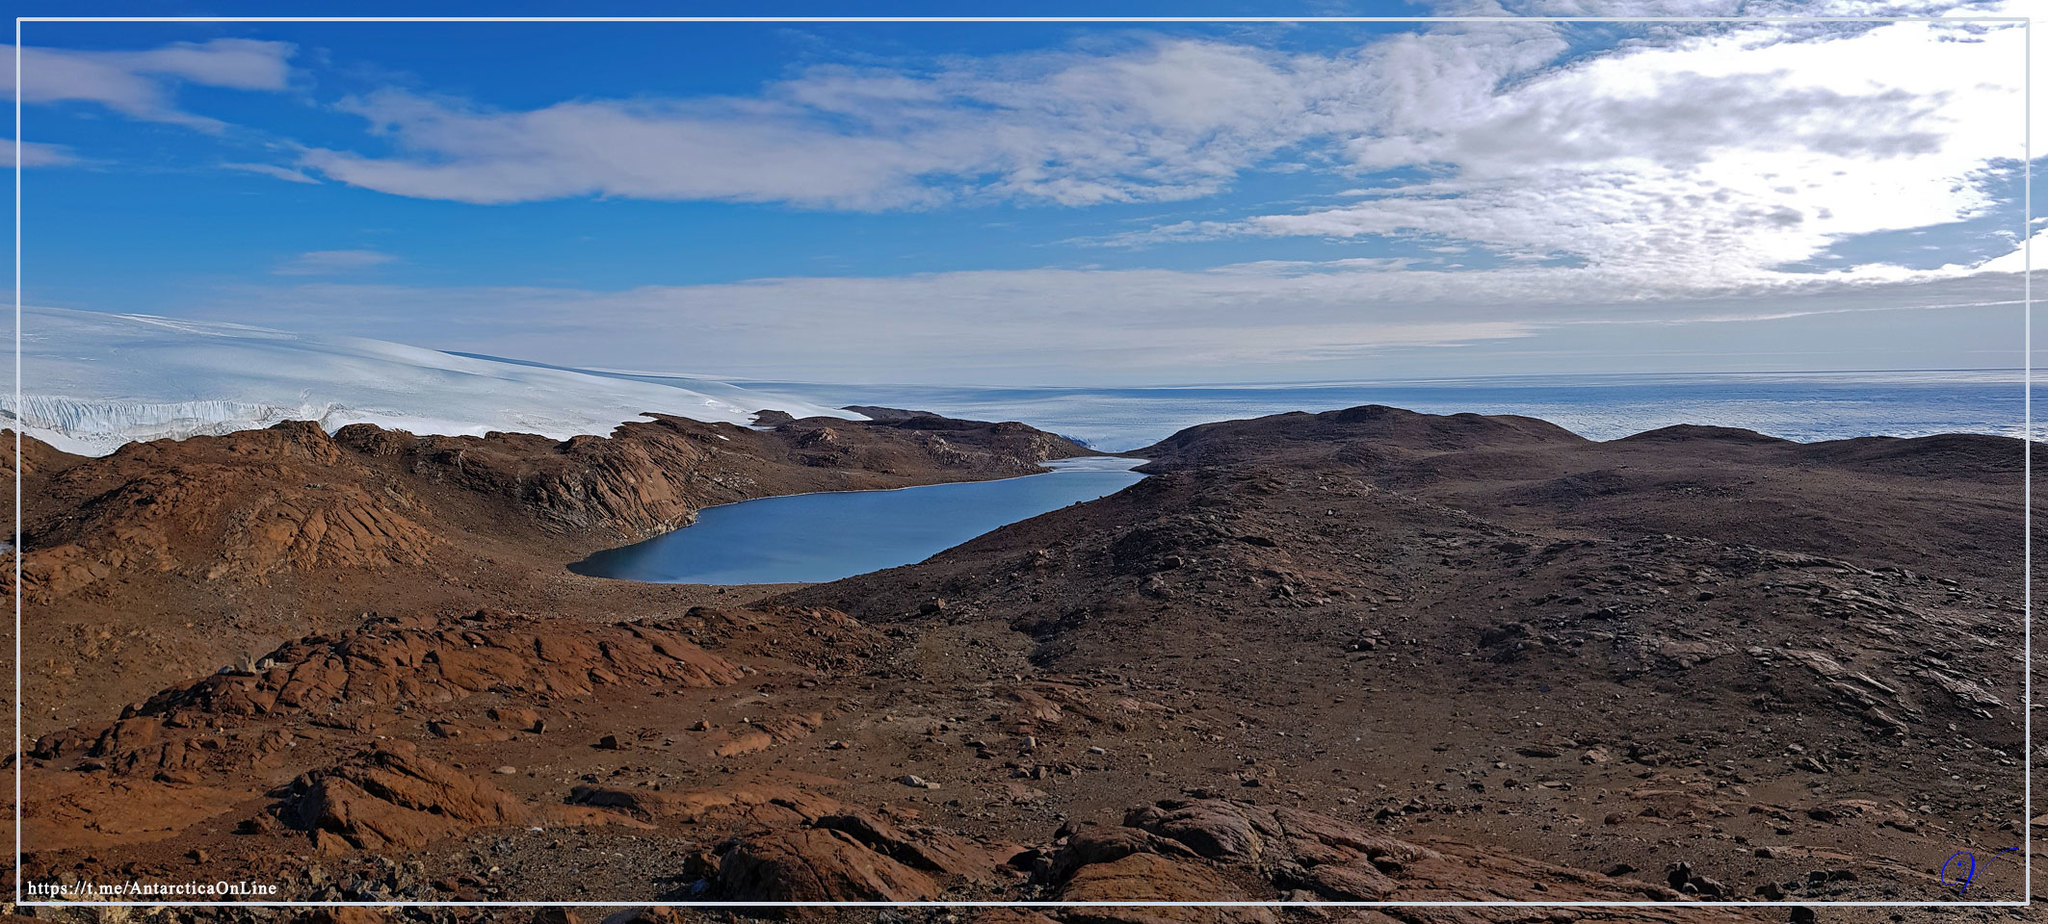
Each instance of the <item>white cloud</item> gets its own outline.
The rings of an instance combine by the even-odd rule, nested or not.
[[[348,104],[394,142],[399,153],[385,158],[329,149],[309,152],[302,163],[340,181],[396,194],[482,203],[502,203],[585,195],[785,202],[818,207],[866,209],[924,206],[946,201],[1008,199],[1065,204],[1184,199],[1214,192],[1248,167],[1301,140],[1307,100],[1338,62],[1209,41],[1160,40],[1107,56],[1064,51],[957,61],[930,75],[830,67],[772,86],[758,98],[567,102],[528,112],[506,112],[391,90]]]
[[[1855,236],[1980,218],[2000,206],[1986,181],[1994,167],[2020,155],[2020,32],[1956,25],[1665,27],[1568,64],[1568,29],[1530,21],[1441,25],[1336,52],[1291,54],[1218,40],[1167,39],[983,59],[951,58],[926,71],[814,67],[749,98],[574,100],[517,112],[413,92],[387,91],[347,101],[388,148],[307,150],[297,166],[342,183],[404,196],[491,204],[586,196],[790,203],[815,208],[880,209],[1005,202],[1062,204],[1182,200],[1218,192],[1249,171],[1300,165],[1344,177],[1341,206],[1168,224],[1124,238],[1133,241],[1262,237],[1409,237],[1433,256],[1249,262],[1200,271],[1058,269],[945,273],[894,278],[816,278],[614,291],[496,288],[426,290],[326,283],[269,287],[201,310],[259,324],[285,311],[341,332],[573,364],[687,368],[718,375],[985,382],[1221,380],[1353,368],[1403,350],[1482,356],[1571,330],[1685,324],[1691,336],[1810,319],[1885,317],[1951,317],[2017,293],[2012,259],[1922,271],[1872,261],[1821,274],[1780,269]],[[169,106],[156,71],[85,58],[99,69],[65,92],[139,114]],[[287,277],[339,274],[390,263],[390,254],[360,250],[303,253],[274,269]],[[1705,0],[1626,8],[1644,15],[1777,12],[1784,5]],[[258,68],[212,73],[185,62],[184,78],[268,82]],[[1613,14],[1620,6],[1536,1],[1549,13]],[[227,164],[297,183],[314,179],[287,166]]]
[[[271,164],[255,163],[222,163],[220,166],[226,169],[259,174],[294,183],[318,185],[320,181],[299,170]]]
[[[394,145],[389,155],[313,149],[301,165],[348,184],[409,196],[494,204],[586,195],[777,202],[834,209],[910,208],[1001,200],[1069,205],[1197,198],[1280,160],[1354,174],[1421,166],[1436,178],[1403,186],[1346,190],[1359,200],[1333,208],[1162,226],[1119,238],[1128,243],[1243,236],[1414,236],[1485,249],[1513,261],[1566,256],[1634,277],[1646,295],[1698,293],[1773,282],[1781,265],[1807,259],[1845,237],[1980,217],[1996,204],[1977,184],[1992,165],[2021,157],[2022,29],[1972,24],[1666,26],[1562,67],[1569,31],[1556,23],[1445,23],[1328,54],[1290,54],[1220,41],[1159,39],[1109,52],[1062,51],[951,61],[929,72],[817,67],[750,98],[565,102],[533,111],[501,111],[391,90],[348,103]],[[1538,3],[1545,14],[1715,15],[1781,12],[1780,5]],[[1845,4],[1825,13],[1934,13],[1954,4]],[[1962,12],[2007,14],[2021,7],[1977,5]]]
[[[2042,245],[2030,255],[2026,241],[2017,243],[2012,251],[1973,267],[1959,266],[1945,267],[1952,272],[1986,272],[2019,273],[2027,272],[2029,259],[2048,262],[2048,231],[2037,231],[2030,237],[2030,243]]]
[[[77,163],[77,158],[64,146],[44,143],[28,142],[0,141],[0,147],[4,147],[4,152],[0,152],[0,166],[13,167],[18,160],[21,167],[36,167],[59,166]]]
[[[311,251],[302,253],[279,264],[272,272],[278,275],[325,275],[347,273],[371,268],[394,262],[397,258],[389,254],[372,250],[343,250]]]
[[[977,384],[1091,384],[1279,379],[1375,374],[1389,358],[1427,352],[1439,358],[1413,368],[1437,374],[1498,372],[1489,359],[1521,344],[1548,343],[1572,331],[1629,329],[1633,345],[1679,350],[1704,321],[1725,341],[1826,354],[1848,329],[1895,329],[1885,361],[1914,366],[1979,365],[1932,352],[1916,362],[1914,324],[1949,324],[1951,340],[1974,337],[1977,345],[2009,343],[2020,321],[1967,313],[2019,299],[2016,275],[1945,277],[1933,272],[1849,285],[1815,277],[1796,290],[1770,288],[1679,301],[1643,302],[1630,280],[1556,266],[1436,272],[1380,261],[1269,261],[1200,271],[1048,269],[941,273],[889,278],[787,278],[718,285],[640,287],[618,291],[500,287],[440,288],[326,284],[255,288],[191,308],[202,316],[264,325],[286,316],[305,329],[588,367],[681,369],[708,375],[784,380]],[[1838,317],[1821,335],[1793,339],[1756,326],[1779,319]],[[1578,354],[1576,368],[1613,368],[1608,356]]]
[[[1982,189],[1997,164],[2016,165],[2023,155],[2023,32],[2020,28],[1901,23],[1870,27],[1827,40],[1793,41],[1776,27],[1752,27],[1635,48],[1512,80],[1513,63],[1492,64],[1452,50],[1408,51],[1413,39],[1390,43],[1405,77],[1346,147],[1354,163],[1367,170],[1431,163],[1447,176],[1390,189],[1357,191],[1368,197],[1341,206],[1234,220],[1173,223],[1119,238],[1128,243],[1241,236],[1415,236],[1481,244],[1508,257],[1563,256],[1585,261],[1589,276],[1632,280],[1643,297],[1694,295],[1757,285],[1804,286],[1811,278],[1778,269],[1856,235],[1937,225],[1980,217],[1999,204]],[[1896,279],[1896,268],[1871,263],[1849,273]]]
[[[210,86],[249,90],[282,90],[289,76],[287,61],[295,47],[289,43],[240,39],[216,39],[201,43],[177,43],[146,51],[84,51],[0,46],[0,87],[14,93],[17,52],[21,74],[20,96],[23,103],[38,104],[73,101],[93,102],[138,119],[173,123],[210,131],[222,128],[220,121],[180,110],[173,102],[171,85],[179,81]]]

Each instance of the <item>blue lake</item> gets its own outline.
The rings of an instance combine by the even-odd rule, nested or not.
[[[578,574],[651,582],[725,584],[820,582],[913,563],[1010,523],[1117,492],[1144,477],[1128,470],[1144,460],[1106,457],[1050,461],[1053,473],[993,481],[935,485],[884,491],[833,492],[769,498],[703,509],[694,524],[634,545],[601,552],[569,567]]]

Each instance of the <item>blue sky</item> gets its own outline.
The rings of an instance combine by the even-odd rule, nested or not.
[[[993,384],[1152,384],[1596,371],[1977,368],[2018,365],[2022,32],[1985,24],[1557,24],[1512,15],[1750,15],[1827,12],[1824,4],[1698,3],[1336,4],[1262,9],[1260,14],[1505,15],[1500,21],[1348,24],[814,23],[24,23],[23,286],[29,304],[222,320],[589,367],[787,380]],[[2027,15],[2029,5],[1916,2],[1874,8],[1906,15]],[[1226,4],[1123,5],[1117,15],[1230,15]]]

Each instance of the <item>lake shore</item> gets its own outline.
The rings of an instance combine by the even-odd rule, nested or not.
[[[692,525],[627,547],[606,550],[569,565],[575,573],[604,578],[662,582],[729,585],[827,581],[916,562],[987,532],[1074,503],[1094,500],[1135,483],[1142,475],[1130,473],[1146,459],[1108,456],[1080,456],[1043,463],[1050,472],[982,481],[851,492],[826,492],[786,495],[703,508]]]

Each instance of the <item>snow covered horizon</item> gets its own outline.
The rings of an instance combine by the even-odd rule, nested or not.
[[[261,429],[285,420],[313,420],[329,432],[351,423],[370,423],[420,434],[479,435],[492,431],[537,433],[557,440],[585,434],[608,436],[617,425],[656,413],[746,426],[758,410],[859,419],[850,412],[719,382],[682,378],[672,385],[589,374],[556,367],[459,355],[380,340],[296,333],[246,325],[28,306],[21,309],[20,394],[0,393],[0,422],[69,453],[106,456],[127,442]]]

